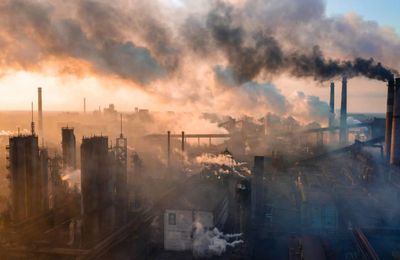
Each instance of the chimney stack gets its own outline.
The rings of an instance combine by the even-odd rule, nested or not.
[[[335,87],[334,82],[331,82],[330,89],[330,114],[329,123],[329,127],[333,127],[334,115],[335,112],[334,111],[335,94]]]
[[[342,84],[341,103],[341,107],[340,126],[340,144],[345,146],[348,142],[348,138],[347,119],[347,78],[344,76],[342,80]]]
[[[390,162],[390,153],[391,147],[392,129],[393,112],[394,100],[394,91],[395,85],[394,78],[390,80],[389,80],[388,84],[387,105],[386,119],[385,138],[385,148],[384,146],[385,153],[385,157],[388,162]]]
[[[39,131],[38,133],[39,137],[42,141],[42,143],[44,139],[43,132],[43,119],[42,102],[42,89],[40,86],[38,89],[38,125]]]
[[[400,163],[400,78],[396,78],[395,82],[394,95],[394,106],[393,110],[392,131],[390,159],[390,163],[394,165],[399,165]]]
[[[167,157],[168,167],[170,167],[171,148],[171,139],[170,134],[171,134],[169,130],[167,133]]]
[[[31,102],[31,133],[33,137],[35,134],[35,125],[33,115],[33,102]]]
[[[329,123],[329,128],[333,128],[334,125],[335,115],[334,107],[335,103],[335,86],[334,82],[331,82],[330,87],[330,106]],[[334,136],[334,132],[335,131],[331,130],[330,135],[330,142],[332,143]]]
[[[185,133],[186,132],[182,131],[182,135],[181,139],[182,137],[181,143],[182,141],[181,146],[182,152],[186,151],[185,150]]]

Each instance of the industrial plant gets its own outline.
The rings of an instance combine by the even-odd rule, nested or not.
[[[128,260],[132,259],[177,260],[195,259],[372,260],[400,259],[400,161],[400,47],[399,0],[374,1],[292,0],[84,0],[72,1],[2,0],[0,4],[0,260]]]
[[[32,105],[30,131],[20,131],[8,137],[7,162],[9,189],[9,204],[2,213],[0,249],[4,259],[182,259],[218,257],[225,259],[385,259],[400,254],[397,246],[400,209],[392,200],[399,196],[400,128],[398,119],[400,111],[400,79],[390,79],[387,84],[387,115],[348,114],[347,109],[349,80],[344,76],[341,81],[341,108],[335,109],[335,81],[329,85],[330,103],[326,128],[317,123],[305,125],[292,117],[285,118],[269,113],[262,119],[222,117],[218,120],[218,126],[223,132],[211,133],[168,130],[162,133],[131,132],[141,124],[154,124],[161,113],[137,108],[132,112],[119,113],[113,105],[91,114],[86,111],[86,97],[83,102],[83,112],[71,115],[61,114],[54,116],[43,111],[42,88],[38,88],[38,110],[37,117]],[[59,132],[56,138],[45,133]],[[34,118],[38,119],[39,130],[37,132]],[[203,118],[210,118],[211,114],[203,114]]]

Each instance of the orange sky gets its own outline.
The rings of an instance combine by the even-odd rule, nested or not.
[[[34,72],[16,71],[0,78],[0,110],[29,110],[31,101],[36,102],[37,87],[42,86],[44,94],[44,108],[48,110],[77,111],[82,110],[82,101],[85,96],[87,100],[87,108],[89,111],[97,109],[99,106],[103,107],[113,102],[118,110],[131,111],[136,107],[147,108],[153,110],[160,110],[164,111],[173,110],[185,110],[190,109],[189,105],[184,106],[171,100],[170,103],[160,103],[159,98],[136,88],[124,85],[123,81],[108,80],[105,78],[98,78],[95,76],[86,76],[82,77],[68,76],[46,75]],[[361,78],[349,80],[349,102],[348,106],[350,112],[385,112],[386,92],[385,83]],[[275,85],[285,94],[289,96],[298,91],[303,91],[307,94],[317,95],[324,101],[329,101],[329,90],[326,83],[322,86],[312,80],[305,80],[293,79],[283,76],[274,81]],[[340,82],[336,82],[336,109],[340,104]],[[116,89],[114,84],[121,84]],[[207,110],[206,104],[203,109]]]
[[[325,10],[325,2],[321,0],[308,0],[316,10],[309,11],[301,2],[286,0],[271,0],[267,2],[252,0],[228,0],[220,2],[230,3],[229,8],[218,10],[224,5],[215,5],[215,1],[165,1],[118,0],[115,6],[104,0],[92,1],[71,0],[39,1],[7,0],[0,4],[0,14],[6,18],[0,21],[0,63],[0,110],[29,110],[31,101],[36,102],[37,87],[43,87],[44,110],[81,111],[83,107],[83,98],[86,97],[88,112],[114,103],[117,110],[132,111],[136,107],[165,111],[186,111],[248,114],[254,116],[261,116],[273,106],[265,103],[271,93],[278,98],[282,96],[290,102],[297,102],[295,97],[298,91],[317,96],[324,101],[329,101],[328,81],[323,86],[311,78],[317,74],[307,74],[307,70],[314,66],[312,58],[302,75],[289,76],[283,68],[275,70],[273,60],[266,65],[262,62],[275,55],[264,54],[260,58],[253,35],[263,36],[272,32],[274,41],[264,46],[265,51],[277,41],[281,51],[300,51],[308,57],[314,45],[319,45],[324,55],[324,62],[330,58],[351,61],[357,56],[367,60],[371,57],[391,68],[400,66],[398,57],[400,40],[395,30],[380,26],[377,22],[365,20],[356,14],[328,17]],[[348,112],[385,112],[386,88],[382,81],[354,78],[349,81]],[[232,33],[239,32],[239,46],[224,47],[227,43],[214,35],[219,29],[218,18],[210,29],[208,16],[216,10],[219,15],[230,8],[236,11],[219,19],[234,17],[223,29]],[[261,69],[252,69],[257,72],[243,81],[237,80],[236,85],[228,87],[216,79],[215,67],[234,68],[243,73],[258,64],[263,64]],[[275,86],[265,92],[243,93],[242,84],[247,82],[261,84],[271,83]],[[336,82],[336,110],[340,103],[340,82]],[[331,78],[320,71],[320,77]],[[264,28],[267,22],[272,28]],[[189,24],[187,31],[181,28]],[[250,47],[255,52],[246,52]],[[254,95],[265,95],[261,99]],[[266,21],[265,13],[270,14]],[[245,55],[235,56],[238,52]],[[279,13],[285,13],[284,19]],[[252,63],[252,59],[260,60]],[[251,53],[250,58],[245,54]]]

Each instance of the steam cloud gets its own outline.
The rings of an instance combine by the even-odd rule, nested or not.
[[[45,2],[35,1],[7,0],[0,5],[2,31],[0,38],[1,45],[5,50],[2,55],[6,64],[17,64],[23,67],[31,66],[53,57],[71,57],[81,59],[89,63],[98,71],[113,74],[145,84],[175,70],[179,66],[181,57],[185,55],[188,48],[179,41],[185,39],[189,49],[201,50],[209,56],[208,46],[216,47],[223,51],[230,65],[237,75],[237,79],[241,82],[252,80],[262,72],[269,74],[288,72],[297,77],[312,77],[318,80],[326,80],[345,74],[356,76],[360,75],[379,80],[386,80],[395,72],[373,59],[357,57],[350,61],[325,58],[317,42],[308,44],[309,51],[304,53],[297,50],[285,50],[282,46],[286,39],[278,40],[271,31],[272,26],[277,28],[292,25],[296,27],[314,24],[327,27],[340,23],[344,27],[344,21],[330,20],[323,17],[324,8],[321,0],[284,1],[262,1],[252,0],[244,1],[244,6],[237,6],[227,1],[205,2],[209,8],[194,17],[189,10],[175,11],[185,19],[172,19],[171,27],[162,21],[168,13],[157,12],[155,7],[163,6],[163,1],[153,1],[146,5],[138,1],[120,1],[113,5],[101,0],[71,1],[64,3],[60,1]],[[268,14],[285,11],[290,16],[285,20],[273,15],[260,18],[257,10],[261,10]],[[307,20],[303,6],[315,7],[315,13],[308,11],[313,19]],[[386,37],[375,32],[370,32],[375,36],[373,40],[388,42]],[[188,8],[194,5],[192,1],[184,1],[183,5]],[[246,28],[240,25],[244,20],[251,25]],[[397,48],[398,38],[392,41],[392,46]],[[67,8],[72,11],[67,15],[62,8]],[[258,27],[264,23],[267,30]],[[144,47],[135,44],[134,39]],[[132,7],[126,11],[124,6]],[[248,10],[252,10],[251,17]],[[304,33],[302,29],[298,34]],[[360,27],[365,26],[360,22]]]
[[[68,8],[59,1],[52,3],[33,1],[8,0],[2,3],[0,7],[2,34],[0,34],[0,45],[3,50],[0,56],[8,66],[12,65],[26,69],[30,69],[47,60],[54,58],[73,58],[87,62],[92,65],[93,69],[101,73],[115,74],[120,77],[130,79],[141,84],[145,84],[156,78],[161,78],[164,72],[162,67],[152,55],[148,49],[136,46],[131,40],[115,40],[119,32],[110,24],[105,27],[110,30],[107,35],[97,31],[90,31],[89,26],[86,29],[90,32],[85,32],[84,25],[92,25],[101,27],[105,15],[118,15],[116,10],[99,1],[72,1],[75,5],[72,9],[77,12],[77,17],[63,17],[59,12],[58,8]],[[90,6],[94,10],[88,10]],[[99,30],[107,31],[103,28]]]
[[[241,234],[229,234],[225,235],[216,228],[209,230],[205,230],[202,224],[198,222],[195,223],[195,228],[193,246],[193,255],[196,257],[204,257],[221,256],[227,249],[227,247],[234,247],[244,242],[245,241],[237,239],[243,235]],[[228,241],[235,239],[234,241],[230,242]]]
[[[80,190],[81,184],[81,172],[79,169],[75,170],[71,169],[65,169],[62,173],[62,180],[67,182],[69,188],[75,188]]]
[[[39,1],[29,0],[4,0],[0,4],[0,48],[0,69],[13,68],[19,70],[45,70],[50,62],[61,73],[85,74],[90,73],[125,79],[128,85],[140,86],[151,94],[179,102],[189,102],[195,108],[213,107],[222,111],[226,108],[218,104],[230,99],[244,97],[258,103],[243,107],[248,102],[238,102],[242,111],[266,101],[279,100],[270,103],[267,109],[283,114],[292,111],[291,106],[278,90],[267,86],[271,79],[281,75],[325,81],[344,75],[351,77],[361,76],[386,82],[400,67],[400,39],[394,30],[379,26],[376,22],[366,21],[354,14],[332,17],[326,17],[324,0],[270,0],[266,1],[254,0],[178,0],[173,2],[164,0],[143,1],[137,0],[119,0],[112,3],[104,0]],[[261,87],[264,97],[256,100],[254,88]],[[225,86],[241,86],[241,91]],[[220,78],[229,79],[224,83]],[[214,86],[213,78],[218,78]]]
[[[236,161],[230,154],[219,154],[217,155],[205,153],[198,156],[194,159],[194,165],[201,165],[203,169],[202,170],[206,169],[208,173],[209,172],[215,175],[234,174],[241,177],[250,176],[251,172],[246,163]]]

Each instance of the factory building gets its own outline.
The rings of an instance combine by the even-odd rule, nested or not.
[[[76,141],[74,133],[74,128],[63,127],[62,130],[62,147],[63,163],[63,167],[66,168],[76,169]]]
[[[297,182],[301,200],[300,209],[300,215],[302,227],[305,230],[318,233],[332,233],[337,231],[338,225],[338,211],[333,197],[329,193],[323,192],[317,188],[317,184],[304,185],[299,178],[298,183]]]
[[[180,192],[181,196],[172,198],[167,202],[164,214],[164,247],[166,250],[179,251],[191,250],[193,245],[193,237],[196,225],[201,225],[206,231],[215,227],[222,229],[228,217],[228,198],[226,189],[214,183],[202,183],[200,182],[186,187],[185,191]]]
[[[48,175],[47,164],[48,154],[46,150],[39,150],[38,142],[38,138],[34,133],[31,135],[20,135],[9,138],[8,155],[8,165],[11,184],[11,198],[12,204],[11,217],[13,222],[17,223],[41,214],[48,209]]]
[[[84,239],[88,241],[94,241],[101,238],[101,236],[110,231],[114,225],[113,220],[113,194],[114,190],[112,168],[113,167],[108,148],[108,138],[101,136],[95,136],[90,138],[83,138],[81,146],[81,190],[82,198],[83,232]]]

